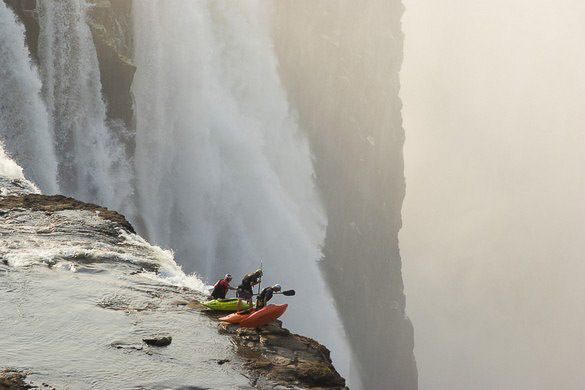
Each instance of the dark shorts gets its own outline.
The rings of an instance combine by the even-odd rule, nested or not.
[[[251,300],[253,296],[253,292],[251,290],[247,290],[239,288],[238,288],[236,292],[236,297],[245,300]]]

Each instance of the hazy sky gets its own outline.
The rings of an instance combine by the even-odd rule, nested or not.
[[[421,389],[585,389],[585,166],[585,0],[404,0],[405,61],[401,75],[406,137],[405,153],[407,192],[403,211],[404,227],[400,235],[407,297],[407,312],[414,322],[416,351]]]

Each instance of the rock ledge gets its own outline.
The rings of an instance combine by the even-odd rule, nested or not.
[[[259,389],[326,389],[330,390],[347,389],[344,378],[337,372],[332,363],[329,349],[310,338],[291,333],[288,329],[282,327],[282,322],[278,320],[259,328],[242,328],[237,325],[220,322],[217,328],[220,334],[230,335],[234,342],[238,354],[244,361],[244,366],[250,370],[252,386]],[[217,318],[223,315],[212,311],[203,311],[212,317]]]
[[[59,195],[53,195],[28,194],[24,195],[15,195],[0,197],[0,209],[4,209],[25,208],[34,211],[55,212],[67,210],[85,210],[95,212],[102,218],[116,223],[129,232],[135,233],[134,229],[124,216],[116,212],[103,207],[88,203],[82,202],[72,198]]]

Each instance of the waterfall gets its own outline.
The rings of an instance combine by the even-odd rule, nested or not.
[[[286,326],[320,340],[331,348],[338,368],[347,373],[349,350],[334,304],[318,266],[328,221],[315,184],[311,153],[306,137],[298,125],[279,77],[272,41],[271,10],[267,2],[188,1],[182,2],[143,0],[133,2],[136,74],[133,86],[136,116],[135,155],[130,159],[119,139],[120,133],[107,119],[105,102],[102,96],[99,64],[87,17],[90,5],[84,0],[37,1],[39,29],[39,68],[43,87],[24,47],[23,29],[0,0],[0,105],[0,129],[9,153],[46,192],[58,192],[122,211],[137,222],[137,228],[155,243],[175,251],[177,260],[188,271],[196,271],[211,280],[229,272],[237,279],[262,265],[266,275],[262,285],[277,283],[297,291],[285,316]]]
[[[0,0],[0,138],[16,162],[21,166],[25,167],[25,175],[38,184],[45,193],[53,193],[58,192],[57,178],[57,163],[50,131],[48,114],[41,97],[41,83],[36,68],[32,64],[25,43],[23,26],[16,21],[16,15]],[[0,165],[7,165],[0,161]]]
[[[107,121],[106,106],[102,97],[99,65],[95,48],[87,21],[88,4],[83,0],[53,0],[51,1],[37,1],[40,28],[39,45],[39,53],[43,83],[43,92],[52,121],[58,159],[58,178],[63,193],[85,201],[96,202],[131,214],[132,178],[131,165],[117,136]]]
[[[279,282],[286,288],[298,289],[285,320],[293,329],[315,337],[332,347],[335,359],[348,359],[348,352],[332,301],[318,266],[326,225],[326,217],[316,189],[309,146],[292,113],[278,75],[277,64],[271,40],[270,10],[267,3],[258,1],[234,2],[219,1],[175,2],[134,0],[136,76],[133,87],[136,103],[137,124],[135,165],[139,214],[143,220],[143,232],[157,244],[175,249],[178,260],[188,270],[196,270],[211,279],[229,272],[237,279],[263,264],[267,283]]]

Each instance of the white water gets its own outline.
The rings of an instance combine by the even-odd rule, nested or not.
[[[20,149],[25,169],[34,172],[34,166],[53,171],[36,173],[40,181],[49,180],[65,194],[120,210],[132,219],[135,199],[143,232],[156,243],[176,251],[178,261],[189,271],[196,270],[211,280],[227,272],[240,276],[255,269],[263,261],[266,277],[263,284],[278,282],[297,291],[285,319],[286,325],[296,331],[314,337],[332,349],[337,368],[347,375],[349,350],[331,298],[318,267],[327,222],[313,179],[313,171],[309,147],[292,114],[278,76],[270,35],[270,10],[265,2],[184,2],[138,1],[134,2],[136,63],[138,68],[133,89],[136,99],[137,128],[134,173],[124,149],[106,118],[106,105],[102,97],[98,60],[86,17],[87,5],[84,0],[38,1],[40,31],[39,52],[45,107],[39,96],[40,82],[30,82],[31,89],[17,88],[25,99],[36,99],[39,107],[27,106],[33,113],[20,116],[29,119],[39,115],[44,126],[30,126],[17,134],[34,142],[12,142],[9,149],[17,158]],[[12,253],[14,264],[67,258],[117,256],[111,249],[77,246],[64,242],[58,247],[44,248],[42,243],[32,252]],[[198,287],[196,279],[188,280],[179,268],[163,268],[161,276],[171,283]],[[26,67],[34,74],[22,39],[22,27],[1,34],[11,41],[18,35]],[[19,167],[5,162],[1,154],[1,169],[21,177]],[[36,143],[49,153],[45,162],[41,153],[33,149]],[[58,159],[49,156],[53,143]],[[12,114],[2,106],[2,115]],[[39,131],[47,134],[46,138],[36,135]],[[42,188],[51,191],[50,182]],[[135,184],[137,197],[132,197]]]
[[[44,95],[53,124],[57,152],[59,172],[58,177],[62,192],[85,201],[96,202],[131,215],[132,178],[131,167],[122,145],[108,124],[106,117],[106,106],[102,98],[99,66],[91,32],[86,21],[87,3],[83,0],[38,1],[40,31],[39,44],[39,53]]]
[[[6,155],[2,144],[0,142],[0,175],[9,179],[24,179],[23,170],[22,168]]]
[[[270,37],[270,10],[265,2],[170,2],[141,0],[134,2],[136,74],[133,89],[136,101],[137,126],[135,163],[139,214],[142,218],[146,235],[157,244],[175,249],[180,263],[192,270],[197,270],[212,280],[227,272],[239,276],[256,269],[263,260],[267,283],[280,282],[287,288],[297,288],[297,296],[292,299],[284,324],[295,330],[314,337],[331,348],[338,367],[347,374],[348,348],[331,299],[317,265],[325,235],[326,219],[313,179],[313,171],[309,147],[292,114],[277,73],[277,65]]]
[[[47,193],[53,193],[59,191],[56,178],[57,164],[50,131],[47,111],[41,97],[41,83],[36,69],[32,64],[25,43],[23,26],[17,22],[14,13],[6,6],[4,2],[0,2],[0,142],[4,142],[14,159],[24,167],[27,177],[34,181]],[[21,168],[5,156],[4,150],[0,149],[0,174],[12,178],[24,179]]]

